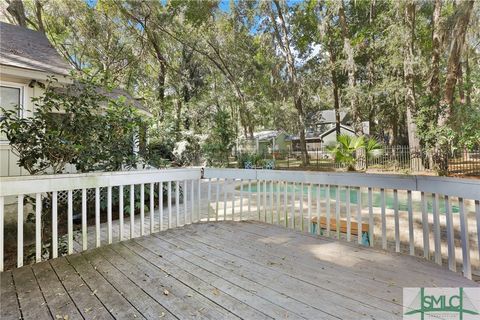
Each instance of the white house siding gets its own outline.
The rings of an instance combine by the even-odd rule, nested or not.
[[[0,85],[5,86],[20,87],[23,96],[22,103],[23,103],[22,110],[22,117],[30,117],[33,113],[33,104],[31,100],[32,98],[41,96],[43,94],[44,90],[37,85],[30,87],[29,85],[33,78],[16,77],[11,75],[0,72]],[[11,176],[26,175],[29,173],[17,165],[18,157],[13,152],[6,137],[2,134],[0,137],[0,176]],[[4,67],[2,65],[2,72]]]
[[[323,142],[322,146],[327,146],[332,145],[336,143],[336,131],[333,131],[326,135],[322,138]],[[348,135],[353,136],[355,135],[353,132],[342,127],[341,128],[341,134],[344,134]]]

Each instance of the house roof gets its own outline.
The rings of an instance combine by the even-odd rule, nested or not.
[[[264,130],[266,131],[255,132],[253,135],[254,140],[265,140],[275,138],[281,133],[282,133],[281,131],[271,130]]]
[[[319,138],[323,139],[326,136],[336,131],[336,128],[334,127],[326,131],[319,135]],[[355,132],[352,127],[341,124],[340,126],[342,130],[343,129],[352,133],[356,133]]]
[[[336,122],[335,115],[335,110],[323,110],[319,112],[318,112],[316,116],[319,124],[334,123]],[[347,113],[343,111],[340,111],[340,122],[342,122],[346,119]]]
[[[317,132],[306,132],[305,137],[307,141],[310,140],[322,140],[324,137],[333,132],[335,132],[336,128],[334,127],[332,128],[327,130],[321,133]],[[352,127],[345,125],[341,124],[340,127],[345,130],[350,132],[355,133]],[[298,135],[294,135],[289,137],[288,140],[294,141],[300,139]]]
[[[43,33],[7,23],[0,22],[0,65],[8,66],[38,71],[60,75],[69,75],[71,68],[64,60],[51,44],[47,38]]]

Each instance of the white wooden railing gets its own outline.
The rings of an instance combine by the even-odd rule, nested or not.
[[[247,186],[246,190],[251,190],[252,184],[256,186],[256,203],[257,219],[306,232],[313,232],[311,220],[315,215],[318,222],[322,216],[326,218],[326,229],[323,235],[341,238],[340,223],[336,223],[336,230],[331,230],[330,225],[331,217],[338,221],[345,220],[346,228],[345,241],[352,241],[351,226],[354,218],[360,231],[362,224],[368,224],[369,246],[375,246],[379,241],[382,249],[414,255],[420,251],[424,258],[430,259],[432,254],[435,262],[441,266],[444,258],[450,270],[457,271],[457,264],[461,266],[464,276],[472,279],[472,263],[471,252],[476,252],[473,257],[478,273],[480,265],[480,181],[474,180],[441,177],[348,173],[326,173],[299,171],[223,169],[206,168],[204,174],[209,186],[213,181],[219,184],[227,185],[233,181]],[[400,226],[399,194],[403,196],[407,205],[406,216],[408,231]],[[233,202],[239,197],[241,218],[245,193],[245,187],[233,192],[239,193],[238,197],[232,196]],[[415,226],[421,222],[421,244],[415,238]],[[386,206],[386,193],[393,195],[393,204],[391,210]],[[358,203],[352,204],[349,197],[353,189],[357,194]],[[387,226],[387,213],[392,213],[393,229]],[[413,198],[419,198],[420,210],[415,210]],[[373,202],[374,195],[380,196],[380,204],[376,206]],[[458,215],[452,213],[452,204],[458,205]],[[432,213],[427,208],[427,198],[432,201]],[[345,190],[345,199],[341,199],[339,190]],[[362,203],[361,193],[366,193],[366,203]],[[218,194],[214,207],[218,215]],[[402,240],[401,234],[408,234],[408,240]],[[446,240],[441,234],[441,228],[445,230]],[[357,235],[358,244],[362,243],[362,237]],[[251,214],[249,198],[247,212]],[[386,232],[391,230],[394,235],[390,237]],[[321,229],[317,227],[315,231],[320,235]],[[415,215],[421,215],[421,219],[415,219]],[[408,249],[402,250],[402,245],[406,245]],[[456,239],[455,234],[460,234],[460,239]],[[326,191],[322,199],[321,190]],[[392,249],[388,246],[393,242]],[[379,223],[380,230],[376,230]],[[316,188],[315,194],[311,193]]]
[[[25,198],[28,194],[35,197],[35,262],[42,261],[42,240],[41,236],[42,198],[49,194],[51,201],[51,213],[52,227],[51,242],[53,259],[58,256],[58,193],[67,192],[67,254],[73,253],[73,193],[81,191],[81,250],[88,250],[87,223],[87,190],[95,189],[95,247],[102,245],[100,224],[100,188],[107,188],[107,219],[106,242],[119,241],[159,230],[164,230],[181,225],[179,221],[181,202],[184,223],[194,223],[199,221],[238,220],[254,219],[303,231],[362,243],[362,235],[352,235],[352,224],[357,223],[358,230],[362,230],[362,224],[368,225],[368,245],[412,255],[421,255],[427,259],[432,258],[438,264],[447,264],[450,270],[455,271],[460,265],[465,277],[472,279],[472,266],[478,270],[480,262],[480,181],[437,177],[346,173],[328,173],[289,171],[226,169],[198,168],[161,170],[0,178],[0,270],[4,270],[4,221],[6,204],[12,200],[16,203],[17,231],[17,267],[24,265],[23,238]],[[145,231],[145,185],[152,190],[167,190],[167,203],[163,204],[163,196],[158,197],[156,204],[150,196],[150,230]],[[112,190],[119,193],[118,210],[118,238],[113,240],[112,207]],[[132,210],[134,201],[133,190],[140,190],[140,221],[136,221]],[[130,205],[129,235],[124,234],[124,202]],[[315,216],[318,222],[323,217],[326,222],[325,229],[313,228],[312,220]],[[330,221],[345,221],[346,233],[341,232],[340,223],[336,223],[336,229],[332,230]],[[390,208],[386,202],[386,195],[392,196],[393,202]],[[127,187],[130,192],[130,199],[124,199],[124,191]],[[406,210],[401,210],[398,204],[402,201],[406,203]],[[356,192],[357,201],[351,201],[350,194]],[[134,233],[135,225],[140,226],[139,234]],[[430,200],[432,204],[432,212],[426,207]],[[458,214],[452,212],[452,204],[457,208]],[[373,198],[380,198],[379,204],[374,203]],[[417,197],[421,208],[415,207]]]
[[[183,202],[187,204],[186,200],[190,192],[191,204],[187,222],[190,223],[198,221],[200,214],[200,201],[194,201],[200,189],[201,169],[180,169],[101,173],[14,177],[0,178],[0,271],[4,270],[4,223],[6,202],[16,201],[17,245],[17,268],[24,265],[24,222],[25,196],[30,195],[35,197],[35,262],[40,262],[42,258],[42,240],[41,236],[42,198],[46,195],[51,195],[51,223],[52,227],[51,242],[52,258],[56,258],[58,254],[58,198],[59,192],[67,191],[67,254],[73,254],[73,190],[81,190],[82,250],[88,250],[87,225],[87,189],[95,189],[95,247],[101,246],[100,214],[100,188],[107,188],[107,242],[112,244],[112,188],[118,188],[119,198],[119,241],[134,237],[135,223],[135,201],[134,194],[135,186],[140,189],[140,235],[145,235],[145,184],[149,185],[150,190],[161,190],[166,186],[168,197],[167,209],[168,217],[168,226],[163,226],[164,214],[163,197],[158,197],[159,218],[160,230],[171,228],[173,223],[172,200],[175,196],[176,209],[176,225],[179,225],[180,196],[179,185],[182,184]],[[130,231],[128,237],[124,235],[124,188],[129,188],[130,197],[129,202]],[[153,195],[150,199],[150,233],[155,228],[155,205]]]

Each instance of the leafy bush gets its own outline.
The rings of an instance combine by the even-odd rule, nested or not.
[[[196,165],[200,164],[201,154],[200,138],[194,134],[189,132],[184,135],[183,140],[176,143],[174,148],[173,153],[175,164],[181,166]]]
[[[372,138],[365,139],[363,136],[357,137],[343,134],[337,137],[337,142],[335,145],[327,147],[327,150],[331,153],[334,158],[336,163],[346,165],[349,171],[355,171],[356,165],[360,159],[365,159],[368,164],[368,160],[374,158],[381,156],[383,153],[383,147],[379,142]]]
[[[215,115],[213,121],[214,125],[209,136],[208,136],[202,149],[207,161],[207,165],[226,166],[233,148],[236,136],[235,132],[231,124],[230,116],[228,112],[222,110],[218,110]]]
[[[19,165],[27,170],[30,174],[49,173],[62,173],[67,164],[74,164],[79,172],[84,172],[97,170],[110,171],[119,170],[136,166],[142,157],[133,153],[134,141],[135,134],[142,128],[146,128],[147,122],[139,115],[134,107],[129,105],[123,99],[111,100],[99,94],[93,86],[87,84],[75,85],[64,88],[55,87],[54,78],[47,82],[44,94],[39,97],[33,98],[35,113],[29,117],[21,118],[16,110],[2,110],[4,115],[0,122],[0,130],[5,133],[13,150],[19,157]]]

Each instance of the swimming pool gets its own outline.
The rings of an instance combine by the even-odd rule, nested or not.
[[[400,211],[408,211],[408,201],[406,192],[399,192],[398,197],[398,207]],[[394,209],[394,198],[392,190],[385,190],[385,206],[389,209]],[[301,184],[287,184],[287,193],[290,195],[294,191],[297,198],[299,197],[301,190]],[[372,195],[372,203],[374,207],[381,207],[381,193],[377,190],[373,190]],[[257,183],[252,183],[250,189],[246,183],[236,188],[239,191],[241,187],[244,192],[257,193]],[[350,188],[350,203],[354,205],[358,203],[357,194],[357,189]],[[429,213],[433,213],[433,198],[430,194],[426,194],[427,210]],[[422,204],[420,200],[413,199],[412,201],[413,211],[422,211]],[[368,192],[362,188],[361,197],[361,203],[365,206],[368,202]],[[347,192],[346,188],[340,188],[340,198],[341,202],[345,203],[347,198]],[[335,200],[336,198],[337,186],[330,186],[330,199]],[[443,199],[439,199],[439,214],[445,214],[445,203]],[[325,187],[320,187],[320,195],[321,199],[326,199],[327,191]],[[318,185],[312,185],[312,199],[316,198]],[[459,213],[459,206],[451,203],[451,209],[453,213]],[[304,184],[303,188],[304,196],[307,197],[308,189],[308,185]],[[272,184],[267,182],[266,190],[268,194],[271,192]],[[285,190],[285,184],[280,184],[280,193],[283,194]],[[265,191],[263,181],[260,187],[260,192]],[[275,184],[273,192],[277,192],[277,184]]]

